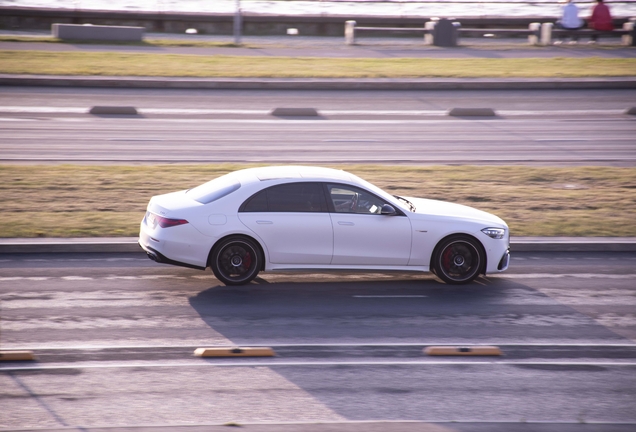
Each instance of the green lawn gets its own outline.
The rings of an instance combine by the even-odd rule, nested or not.
[[[512,166],[437,166],[429,167],[365,165],[335,167],[352,172],[395,194],[453,201],[495,213],[508,222],[515,236],[636,236],[636,168],[590,167],[563,168]],[[0,204],[7,222],[0,227],[0,237],[46,237],[135,236],[149,199],[154,195],[192,187],[246,165],[216,164],[212,165],[152,165],[118,166],[62,165],[0,165]]]
[[[534,58],[470,59],[395,58],[389,59],[361,58],[268,57],[254,56],[216,56],[96,52],[55,52],[31,50],[0,50],[0,73],[11,74],[134,76],[215,77],[258,77],[303,78],[313,77],[332,78],[406,78],[429,77],[535,78],[542,77],[609,77],[632,76],[636,75],[636,58]]]

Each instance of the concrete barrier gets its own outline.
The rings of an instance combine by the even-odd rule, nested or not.
[[[462,117],[466,116],[467,117],[471,116],[480,117],[492,117],[497,115],[494,110],[490,108],[454,108],[448,111],[448,116]]]
[[[236,347],[232,348],[222,347],[215,347],[213,348],[198,348],[194,351],[194,355],[198,357],[271,357],[276,355],[273,349],[268,347]]]
[[[345,44],[348,45],[354,45],[355,43],[355,30],[356,24],[357,24],[355,20],[349,20],[345,22]]]
[[[293,116],[314,117],[319,116],[317,110],[313,108],[276,108],[271,111],[270,115],[284,117],[289,116]]]
[[[543,23],[541,26],[540,45],[547,46],[552,44],[552,32],[554,24],[552,23]]]
[[[433,356],[501,356],[503,353],[498,346],[484,346],[462,347],[440,346],[431,346],[424,349],[423,351],[426,355]]]
[[[629,33],[622,35],[622,45],[627,46],[636,46],[636,40],[635,38],[636,34],[635,27],[636,27],[634,22],[628,22],[623,24],[623,30]]]
[[[423,33],[425,36],[431,32],[428,28],[426,22],[424,27],[410,28],[412,27],[389,27],[383,26],[381,27],[357,26],[357,22],[353,20],[349,20],[345,22],[345,45],[356,45],[356,36],[357,32],[371,32],[372,34],[389,32],[392,33]]]
[[[529,31],[533,32],[528,37],[528,44],[530,45],[534,45],[536,46],[540,44],[540,40],[539,36],[541,31],[541,23],[531,23],[529,26]]]
[[[138,115],[138,112],[135,107],[127,106],[95,106],[90,109],[89,113],[95,115]]]
[[[0,361],[31,361],[36,359],[32,351],[0,351]]]
[[[69,24],[64,24],[56,23],[52,25],[52,36],[64,40],[80,40],[103,41],[115,41],[142,42],[144,31],[144,27],[118,26],[87,25]]]

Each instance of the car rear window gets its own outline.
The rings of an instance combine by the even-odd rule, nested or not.
[[[241,184],[237,179],[227,176],[223,176],[189,190],[186,193],[189,197],[203,204],[208,204],[226,196],[234,192],[240,188]]]

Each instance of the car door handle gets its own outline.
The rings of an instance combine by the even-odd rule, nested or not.
[[[353,222],[343,221],[338,221],[339,226],[340,225],[349,226],[353,226],[354,224]]]
[[[273,222],[272,221],[264,220],[257,220],[256,223],[259,224],[273,224]]]

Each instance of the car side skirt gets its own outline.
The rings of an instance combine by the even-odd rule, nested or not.
[[[350,271],[354,272],[358,271],[363,272],[371,272],[375,271],[388,272],[415,272],[413,273],[430,272],[430,266],[377,266],[355,265],[331,265],[327,266],[323,265],[310,265],[300,264],[296,265],[284,264],[276,264],[268,263],[264,272],[275,271],[309,271],[316,270],[322,273],[325,272],[345,272]]]

